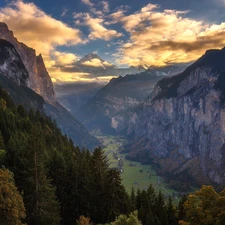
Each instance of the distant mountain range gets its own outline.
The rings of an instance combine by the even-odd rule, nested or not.
[[[112,120],[113,116],[122,112],[126,110],[131,107],[134,107],[140,104],[152,91],[156,83],[166,75],[175,73],[183,71],[186,67],[178,66],[169,66],[167,67],[157,68],[157,71],[155,68],[151,68],[141,73],[133,75],[127,75],[124,77],[113,78],[110,82],[99,90],[99,91],[77,110],[73,110],[73,105],[75,100],[71,98],[71,95],[65,96],[59,100],[64,104],[66,103],[67,107],[71,109],[71,113],[76,115],[77,118],[84,123],[87,128],[91,131],[96,130],[106,133],[110,134],[115,133],[115,126],[116,126]]]
[[[14,101],[18,104],[23,104],[27,109],[30,108],[44,112],[48,115],[55,119],[59,127],[66,134],[73,140],[75,145],[83,146],[92,149],[99,144],[98,140],[94,137],[90,135],[83,125],[79,122],[61,105],[57,102],[51,79],[46,69],[41,55],[36,56],[35,51],[24,44],[17,41],[17,40],[13,35],[12,31],[9,31],[7,25],[3,23],[0,23],[0,80],[1,86],[9,92]]]

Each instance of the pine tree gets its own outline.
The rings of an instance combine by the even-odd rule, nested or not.
[[[91,184],[93,193],[91,200],[92,202],[92,212],[91,217],[93,221],[104,222],[101,220],[102,216],[102,207],[104,203],[103,201],[104,201],[102,194],[104,192],[105,186],[105,181],[109,167],[109,165],[108,160],[103,151],[100,147],[95,149],[92,155],[91,164],[92,172],[92,181],[93,183]]]
[[[136,197],[135,192],[133,186],[131,191],[130,198],[130,211],[134,211],[136,208]]]
[[[124,200],[125,193],[125,189],[121,183],[121,180],[120,175],[118,170],[114,169],[110,169],[106,177],[104,186],[105,186],[103,197],[104,202],[103,205],[103,214],[105,222],[110,222],[114,220],[115,220],[116,216],[120,215],[121,208],[125,203],[125,198]]]
[[[165,204],[164,197],[161,192],[162,191],[159,191],[156,201],[156,212],[155,212],[157,217],[158,217],[159,220],[161,225],[168,225],[167,221],[167,217]]]
[[[171,197],[169,197],[166,207],[167,217],[167,221],[169,225],[177,225],[178,221],[177,217],[176,212],[175,206],[173,205]]]

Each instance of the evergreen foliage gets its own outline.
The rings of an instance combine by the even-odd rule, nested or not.
[[[0,167],[8,168],[0,171],[0,225],[20,225],[24,224],[31,225],[56,225],[93,224],[104,224],[153,225],[178,225],[178,220],[180,225],[220,225],[225,224],[225,190],[218,194],[211,186],[205,186],[194,194],[182,198],[178,206],[174,206],[170,197],[167,202],[161,192],[157,194],[151,185],[145,190],[133,191],[128,195],[122,183],[119,171],[110,167],[106,156],[100,146],[91,152],[86,149],[78,149],[67,136],[62,134],[54,121],[39,112],[27,111],[21,106],[15,105],[5,91],[0,88]],[[9,171],[14,174],[14,179]]]

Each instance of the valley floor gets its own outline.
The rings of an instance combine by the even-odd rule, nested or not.
[[[96,136],[101,143],[103,144],[105,153],[108,157],[109,161],[111,167],[118,168],[121,172],[122,182],[128,192],[131,192],[132,186],[136,191],[139,187],[140,190],[147,189],[150,184],[151,184],[157,192],[160,191],[166,196],[172,196],[176,199],[179,194],[175,191],[167,187],[166,183],[163,180],[163,178],[156,175],[154,170],[152,169],[150,165],[142,165],[141,163],[128,160],[125,158],[126,154],[121,154],[122,147],[126,140],[125,138],[114,136]]]

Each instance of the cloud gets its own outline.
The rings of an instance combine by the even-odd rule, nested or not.
[[[54,82],[58,83],[61,82],[93,82],[108,83],[110,79],[117,77],[115,76],[102,76],[96,77],[91,74],[92,73],[76,72],[67,72],[63,71],[63,73],[60,68],[55,70],[54,71],[54,77],[51,78],[53,83]]]
[[[176,63],[189,62],[195,60],[203,54],[207,49],[214,48],[222,48],[225,44],[224,36],[225,32],[225,23],[217,24],[208,24],[204,22],[189,18],[187,16],[188,11],[164,10],[160,10],[159,5],[149,4],[132,14],[127,15],[120,9],[109,16],[112,20],[108,22],[121,24],[125,31],[129,34],[130,38],[125,43],[121,45],[118,51],[113,55],[117,57],[117,63],[136,66],[141,64],[156,65],[164,65],[168,63]]]
[[[6,23],[13,32],[18,39],[19,40],[36,49],[37,53],[49,54],[50,51],[54,49],[55,46],[66,45],[75,45],[84,43],[87,41],[82,38],[81,32],[77,29],[72,28],[61,22],[53,18],[45,13],[35,5],[32,3],[23,3],[22,1],[14,2],[6,7],[0,9],[0,20]]]
[[[51,57],[54,63],[55,64],[51,66],[58,65],[64,66],[69,65],[79,60],[80,58],[80,57],[72,53],[64,52],[55,51],[51,53]]]
[[[91,0],[82,0],[83,3],[91,7],[95,5],[89,1]]]
[[[107,29],[107,28],[103,26],[104,20],[103,18],[94,18],[89,15],[91,14],[85,13],[74,13],[74,18],[76,19],[80,19],[75,22],[77,25],[88,26],[90,29],[90,33],[87,37],[91,40],[102,39],[108,41],[114,38],[117,38],[123,36],[123,34],[116,31],[117,30]]]
[[[90,11],[95,15],[99,16],[100,17],[104,15],[104,13],[102,11],[98,10],[97,10],[94,8],[93,7]]]
[[[102,1],[103,8],[103,12],[109,12],[109,6],[108,2],[104,1]]]
[[[106,61],[102,62],[100,59],[96,58],[92,59],[90,61],[86,61],[81,64],[85,66],[95,67],[100,68],[98,67],[103,68],[106,66],[106,67],[108,66],[112,66],[112,64]]]
[[[67,14],[68,10],[69,9],[64,8],[61,14],[61,17],[63,17]]]

